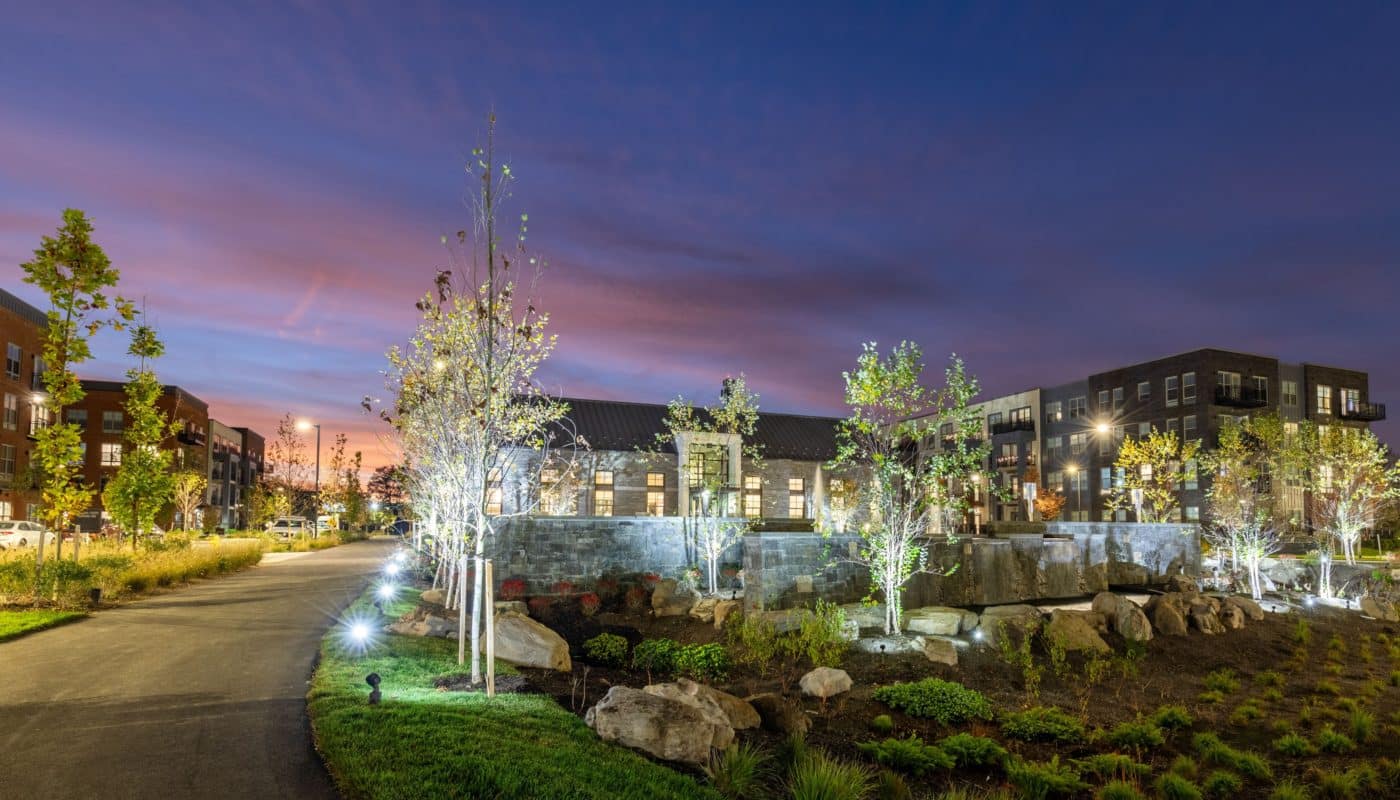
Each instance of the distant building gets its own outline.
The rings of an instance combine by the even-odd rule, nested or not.
[[[248,524],[247,495],[263,471],[264,451],[263,437],[247,428],[235,428],[210,419],[207,503],[204,514],[215,514],[218,526],[226,529],[246,528]]]
[[[47,413],[39,400],[43,389],[44,362],[40,354],[47,321],[44,313],[7,291],[0,289],[0,340],[5,348],[4,372],[0,376],[0,399],[3,403],[0,419],[0,520],[38,520],[39,493],[24,485],[32,447],[34,430],[45,424]]]

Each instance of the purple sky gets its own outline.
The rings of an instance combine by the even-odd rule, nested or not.
[[[68,205],[88,211],[129,295],[143,297],[170,344],[162,375],[209,400],[218,419],[270,431],[287,410],[349,432],[371,465],[386,459],[377,422],[358,413],[359,397],[379,392],[383,350],[412,332],[415,301],[444,260],[438,236],[464,226],[462,165],[492,107],[501,118],[499,145],[519,176],[513,212],[529,211],[533,249],[551,261],[542,298],[561,340],[545,381],[562,394],[663,401],[679,393],[707,401],[725,373],[745,371],[767,410],[839,413],[841,376],[864,340],[921,342],[935,369],[950,350],[961,354],[994,394],[1207,345],[1370,370],[1374,401],[1400,400],[1396,307],[1400,287],[1400,6],[1390,3],[1302,6],[1085,4],[1073,15],[1027,4],[849,7],[802,3],[760,12],[720,2],[690,16],[648,3],[583,14],[572,3],[464,10],[462,3],[125,4],[30,3],[7,9],[0,37],[0,261],[5,287],[36,301],[17,268]],[[118,376],[123,342],[109,335],[93,376]],[[1393,420],[1378,428],[1392,442],[1400,428]]]

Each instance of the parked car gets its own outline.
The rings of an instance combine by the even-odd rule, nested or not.
[[[308,534],[315,536],[315,532],[308,518],[297,516],[278,517],[267,526],[266,531],[271,534],[285,538],[297,537]]]
[[[0,521],[0,550],[21,547],[37,546],[42,536],[47,547],[53,545],[56,539],[54,534],[46,530],[44,526],[36,522],[20,521]]]

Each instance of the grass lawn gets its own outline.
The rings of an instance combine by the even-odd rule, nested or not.
[[[0,610],[0,642],[16,638],[25,634],[58,626],[85,617],[83,612],[40,610]]]
[[[308,698],[308,708],[319,750],[343,792],[351,798],[499,798],[563,800],[567,798],[701,798],[708,800],[719,797],[690,777],[649,761],[631,751],[602,742],[577,718],[545,695],[503,694],[490,701],[483,694],[439,691],[432,685],[435,676],[458,673],[455,641],[382,634],[366,655],[355,655],[344,648],[341,626],[327,634]],[[364,677],[374,671],[381,676],[382,705],[370,707]],[[347,616],[374,615],[368,593],[347,610]],[[404,613],[413,603],[397,602],[391,613]],[[502,663],[497,675],[513,671]]]

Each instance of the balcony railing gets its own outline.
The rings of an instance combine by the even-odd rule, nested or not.
[[[1019,456],[998,456],[996,459],[996,465],[999,467],[1017,467],[1020,461]]]
[[[1268,399],[1266,394],[1253,387],[1221,385],[1216,387],[1215,396],[1215,404],[1243,408],[1260,408],[1268,405]]]
[[[1034,432],[1035,428],[1034,420],[1029,419],[1018,419],[1014,420],[1008,420],[993,424],[990,430],[993,435],[1024,431]]]
[[[205,434],[201,431],[190,429],[184,429],[177,435],[177,439],[181,442],[187,445],[195,445],[197,446],[205,444],[206,440]]]
[[[1358,403],[1346,404],[1342,406],[1339,416],[1343,419],[1368,422],[1382,421],[1386,419],[1386,409],[1384,404],[1368,403]]]

